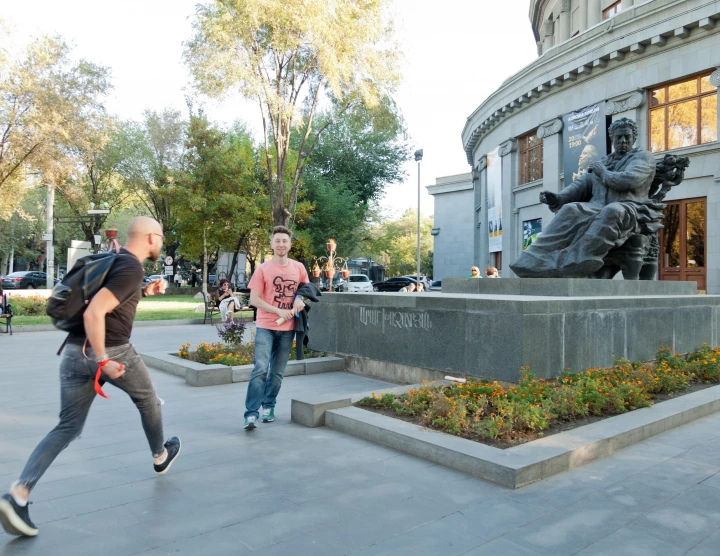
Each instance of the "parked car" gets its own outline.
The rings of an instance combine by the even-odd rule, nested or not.
[[[166,276],[162,275],[151,275],[145,279],[145,283],[149,283],[156,280],[160,279],[164,279],[166,282],[166,288],[168,285],[168,279]]]
[[[345,280],[339,275],[335,275],[332,281],[333,292],[341,292],[345,291]],[[325,291],[329,291],[329,281],[325,278],[324,278],[319,289],[321,292]]]
[[[440,280],[436,281],[433,281],[428,288],[428,291],[442,292],[441,282]]]
[[[417,285],[417,283],[414,279],[402,276],[404,277],[396,277],[390,278],[382,282],[377,282],[373,284],[373,290],[377,292],[396,292],[412,283],[413,284]]]
[[[8,274],[2,281],[2,289],[27,289],[46,288],[47,276],[45,272],[35,271],[19,271]],[[59,280],[55,279],[53,284],[57,284]]]
[[[348,277],[347,288],[343,291],[354,292],[373,292],[373,285],[370,280],[369,277],[363,274],[352,274]]]
[[[420,275],[420,280],[423,284],[425,289],[427,290],[431,282],[425,275]],[[416,281],[417,281],[417,275],[405,275],[404,277],[412,279]]]

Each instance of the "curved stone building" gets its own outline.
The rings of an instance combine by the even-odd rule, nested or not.
[[[665,226],[661,234],[659,279],[698,281],[698,289],[720,294],[720,144],[718,140],[718,88],[720,81],[720,2],[706,0],[530,0],[529,17],[540,55],[534,62],[510,77],[469,116],[461,136],[472,174],[442,181],[428,189],[435,197],[435,279],[460,275],[473,264],[498,267],[502,277],[513,277],[508,265],[554,215],[537,198],[542,189],[558,192],[595,159],[607,154],[609,145],[604,131],[610,122],[625,116],[637,121],[639,132],[637,146],[651,150],[659,160],[667,153],[690,157],[686,180],[668,193]],[[461,237],[473,237],[472,254],[446,251]]]

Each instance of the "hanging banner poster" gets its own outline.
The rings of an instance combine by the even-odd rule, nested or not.
[[[523,250],[527,249],[537,238],[538,234],[540,234],[542,230],[542,218],[530,220],[523,222]]]
[[[488,204],[488,216],[489,250],[490,253],[502,251],[502,158],[499,154],[499,147],[487,154],[487,168],[486,173]]]
[[[591,163],[599,160],[609,153],[609,147],[607,133],[610,117],[605,115],[605,102],[603,101],[563,116],[563,155],[564,185],[567,186],[587,172],[588,167]]]

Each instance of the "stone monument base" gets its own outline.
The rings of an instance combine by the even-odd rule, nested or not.
[[[562,297],[585,296],[597,297],[614,296],[661,295],[697,295],[697,282],[628,280],[596,280],[584,278],[533,278],[511,279],[487,279],[447,278],[442,281],[442,293],[451,293],[501,295],[552,296]]]
[[[718,346],[718,320],[720,309],[720,295],[660,295],[656,294],[603,296],[539,295],[492,295],[424,292],[419,294],[399,293],[336,293],[323,296],[310,313],[310,348],[340,355],[354,356],[474,377],[510,381],[517,381],[521,367],[529,366],[538,377],[553,378],[566,369],[580,371],[590,367],[612,365],[613,357],[634,360],[652,360],[661,346],[669,346],[677,352],[683,353],[697,349],[704,343]],[[623,281],[552,279],[554,288],[567,292],[582,290],[584,281],[592,285],[622,288]],[[523,288],[525,279],[467,280],[480,287]],[[693,283],[645,282],[645,287],[695,287]]]

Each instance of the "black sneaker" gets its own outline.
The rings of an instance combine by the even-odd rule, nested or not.
[[[157,475],[165,475],[174,461],[180,453],[181,449],[181,443],[180,439],[176,437],[171,437],[164,445],[167,451],[167,456],[165,461],[161,464],[154,464],[154,469]]]
[[[19,506],[15,501],[13,497],[9,493],[3,495],[0,499],[0,522],[7,533],[14,535],[33,537],[38,534],[38,529],[29,518],[28,503],[24,506]]]

